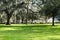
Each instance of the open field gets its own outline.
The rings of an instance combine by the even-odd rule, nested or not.
[[[17,24],[7,25],[7,26],[3,24],[0,24],[0,40],[60,40],[60,25],[58,24],[54,25],[56,26],[51,26],[51,24],[46,25],[48,24]]]

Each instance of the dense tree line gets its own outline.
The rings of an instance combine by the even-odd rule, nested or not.
[[[45,21],[47,24],[47,19],[51,17],[52,17],[53,21],[52,19],[52,24],[54,27],[54,20],[55,16],[59,15],[60,7],[60,2],[59,4],[60,0],[0,0],[0,17],[1,23],[3,20],[6,20],[6,24],[8,25],[12,22],[10,21],[13,20],[13,23],[25,23],[27,24],[29,20],[31,24],[32,23],[33,23],[34,20],[38,20],[42,17],[40,16],[45,17]],[[3,18],[3,16],[4,16],[4,17]],[[4,19],[4,18],[5,18],[6,19]],[[20,21],[21,21],[22,22],[20,22]]]

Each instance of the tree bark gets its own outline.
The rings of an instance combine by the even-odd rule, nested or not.
[[[47,24],[48,17],[46,15],[45,18],[45,23]]]
[[[22,23],[21,21],[22,25],[24,22],[23,23],[24,19],[23,17],[22,19]]]
[[[33,24],[33,13],[32,12],[32,17],[31,21],[32,21],[31,23]]]
[[[10,25],[10,15],[7,14],[7,20],[6,25]]]
[[[33,17],[32,20],[31,24],[33,24]]]
[[[54,26],[54,14],[52,14],[52,18],[53,16],[52,21],[52,26]]]
[[[27,17],[26,19],[26,25],[27,23]]]

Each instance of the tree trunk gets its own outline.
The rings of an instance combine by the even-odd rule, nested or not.
[[[31,23],[33,24],[33,18]]]
[[[10,25],[10,17],[11,16],[7,15],[7,20],[6,25]]]
[[[47,24],[48,17],[46,15],[45,18],[45,23]]]
[[[22,22],[21,23],[23,24],[24,19],[22,17]]]
[[[27,17],[26,19],[26,25],[27,23]]]
[[[53,16],[52,21],[52,26],[54,26],[54,14],[52,14],[52,18]]]

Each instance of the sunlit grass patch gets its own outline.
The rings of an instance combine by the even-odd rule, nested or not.
[[[36,37],[32,38],[32,40],[48,40],[48,38],[46,37]]]
[[[55,38],[56,39],[60,39],[60,35],[54,35],[50,36],[47,37],[54,39]]]
[[[51,40],[60,40],[60,35],[55,35],[51,36],[49,36],[47,37]]]
[[[6,28],[2,27],[4,28],[0,28],[0,31],[4,31],[11,30],[19,30],[15,28]]]
[[[0,38],[0,40],[4,40],[4,38]]]

